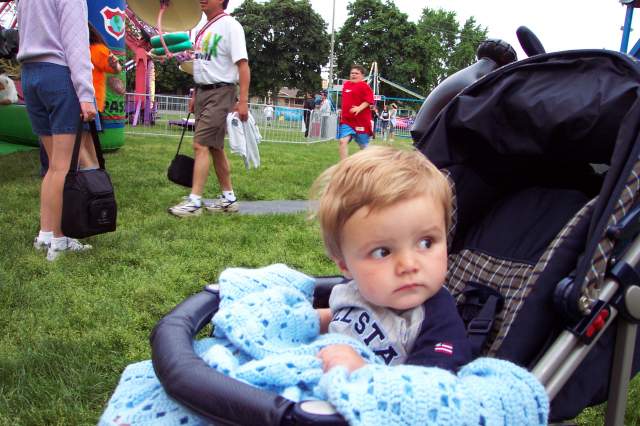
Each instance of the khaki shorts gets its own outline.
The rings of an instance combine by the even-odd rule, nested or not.
[[[197,89],[195,101],[195,128],[194,141],[201,145],[218,149],[224,149],[224,139],[226,127],[226,118],[228,113],[233,111],[236,101],[236,85],[229,85],[209,90]]]

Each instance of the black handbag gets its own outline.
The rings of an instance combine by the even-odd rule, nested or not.
[[[99,164],[99,169],[85,170],[78,170],[79,154],[83,129],[81,120],[76,137],[70,168],[65,180],[63,193],[62,230],[65,236],[76,238],[83,238],[116,230],[117,206],[112,183],[110,177],[105,169],[105,163],[98,136],[95,122],[89,122],[92,138]]]
[[[179,154],[184,135],[188,125],[191,113],[189,113],[185,124],[183,128],[177,151],[175,156],[171,162],[167,172],[167,176],[169,180],[177,184],[190,188],[192,188],[194,164],[195,162],[193,158],[185,155]]]

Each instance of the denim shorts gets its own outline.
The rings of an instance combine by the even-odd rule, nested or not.
[[[338,139],[341,139],[347,136],[351,136],[351,139],[355,138],[355,139],[359,146],[363,147],[367,147],[369,142],[369,135],[365,133],[358,133],[350,126],[346,124],[340,124],[338,132]]]
[[[71,79],[69,67],[45,62],[22,63],[22,74],[21,81],[24,97],[33,131],[37,136],[49,136],[55,134],[73,134],[77,132],[81,113],[80,104]]]

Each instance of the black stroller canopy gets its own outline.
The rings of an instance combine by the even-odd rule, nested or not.
[[[610,164],[620,127],[624,125],[625,117],[640,95],[640,70],[632,58],[614,52],[594,50],[577,50],[537,56],[508,65],[488,75],[467,88],[444,109],[421,140],[417,141],[416,146],[441,168],[463,163],[483,163],[489,168],[496,163],[504,163],[507,156],[517,171],[523,163],[571,164],[598,163]]]
[[[640,150],[637,141],[640,123],[640,68],[635,60],[620,53],[603,50],[575,50],[539,55],[501,67],[466,88],[442,110],[416,145],[436,166],[454,172],[458,206],[457,229],[454,238],[454,248],[460,231],[464,232],[479,217],[505,196],[529,187],[566,189],[582,193],[589,199],[604,194],[596,205],[592,227],[604,228],[605,224],[596,221],[613,207],[608,200],[616,199],[631,171]],[[593,164],[610,165],[606,176],[594,170]]]

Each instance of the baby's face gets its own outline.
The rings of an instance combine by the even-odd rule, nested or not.
[[[420,305],[439,291],[443,284],[447,270],[447,255],[446,228],[443,206],[426,193],[372,212],[369,207],[363,207],[348,219],[343,228],[341,243],[343,259],[334,259],[346,277],[355,280],[362,296],[374,305],[401,310],[409,309]]]

